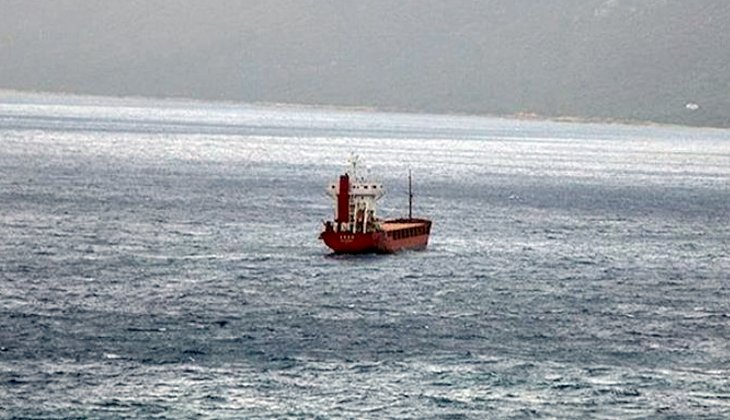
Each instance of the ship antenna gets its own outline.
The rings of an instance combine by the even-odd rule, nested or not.
[[[412,219],[412,202],[413,198],[412,189],[412,179],[411,170],[409,169],[408,183],[409,191],[409,219]]]
[[[349,159],[349,162],[351,166],[352,170],[352,174],[353,179],[357,179],[357,166],[359,158],[359,156],[353,153],[352,153]]]

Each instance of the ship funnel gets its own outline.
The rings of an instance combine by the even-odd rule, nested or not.
[[[349,180],[349,176],[346,174],[340,176],[339,185],[339,189],[337,199],[337,223],[349,223],[349,191],[350,185]]]

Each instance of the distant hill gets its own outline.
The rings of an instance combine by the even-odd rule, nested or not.
[[[730,2],[723,0],[398,0],[288,0],[220,0],[207,2],[184,0],[135,0],[114,2],[97,0],[58,0],[43,2],[0,0],[0,88],[126,96],[130,95],[373,107],[385,110],[507,115],[528,114],[730,127]]]

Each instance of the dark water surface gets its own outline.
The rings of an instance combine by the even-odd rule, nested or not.
[[[394,417],[730,417],[730,135],[728,131],[677,128],[528,122],[478,118],[366,113],[123,99],[4,95],[0,105],[0,417],[187,417],[310,416],[373,418]],[[317,239],[321,221],[333,212],[323,187],[342,170],[349,152],[358,153],[388,189],[380,215],[399,216],[406,212],[406,170],[414,169],[417,214],[435,220],[429,250],[389,256],[332,257]]]

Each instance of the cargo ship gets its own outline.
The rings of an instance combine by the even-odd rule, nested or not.
[[[385,254],[394,253],[404,250],[424,250],[428,243],[432,222],[427,219],[412,217],[413,196],[410,170],[408,175],[409,194],[408,217],[387,220],[377,218],[377,202],[386,193],[382,184],[365,178],[358,175],[358,159],[354,155],[350,160],[350,168],[335,181],[327,185],[327,193],[334,201],[334,220],[324,222],[324,229],[319,238],[336,254],[359,254],[374,253]]]

